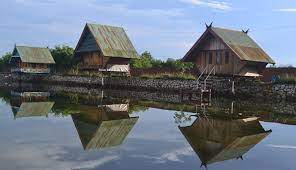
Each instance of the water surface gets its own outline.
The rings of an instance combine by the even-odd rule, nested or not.
[[[136,101],[126,98],[110,98],[106,96],[99,96],[83,95],[79,97],[74,93],[53,94],[45,92],[29,92],[10,90],[2,90],[0,105],[0,159],[1,169],[58,169],[104,169],[108,170],[119,169],[125,170],[130,169],[158,170],[168,169],[173,170],[185,169],[242,170],[257,169],[276,170],[281,169],[292,170],[296,168],[295,158],[296,152],[296,138],[294,134],[296,128],[293,124],[295,118],[292,114],[274,113],[270,111],[263,111],[249,107],[243,108],[239,101],[234,104],[239,106],[240,110],[233,109],[233,102],[223,106],[230,109],[218,109],[222,107],[217,100],[217,106],[203,109],[199,104],[186,105],[186,109],[180,109],[180,104],[151,103],[153,101]],[[197,107],[196,111],[190,111]],[[170,110],[166,110],[169,105]]]

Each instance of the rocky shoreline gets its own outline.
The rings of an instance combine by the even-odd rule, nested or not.
[[[45,77],[41,79],[33,80],[31,76],[24,76],[16,78],[9,74],[0,74],[0,86],[8,86],[13,83],[18,82],[30,82],[34,84],[57,85],[74,86],[79,87],[106,88],[144,91],[161,92],[177,92],[185,95],[190,94],[194,97],[200,96],[200,91],[198,88],[198,82],[194,80],[182,80],[160,79],[151,79],[135,77],[107,77],[103,78],[99,77],[75,76],[69,76],[53,75]],[[212,95],[219,96],[225,96],[246,99],[244,98],[249,98],[266,101],[272,100],[273,101],[289,101],[296,102],[296,84],[278,84],[264,83],[248,78],[242,78],[242,77],[234,79],[219,77],[211,79],[211,84],[208,88],[212,89]],[[234,83],[234,89],[232,88]]]

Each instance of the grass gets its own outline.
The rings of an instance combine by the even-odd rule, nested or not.
[[[273,83],[278,84],[296,84],[296,77],[289,77],[287,78],[280,78],[278,79]]]
[[[196,80],[196,77],[191,74],[181,73],[161,73],[159,74],[144,74],[140,76],[141,78],[154,79],[162,79],[179,80]]]

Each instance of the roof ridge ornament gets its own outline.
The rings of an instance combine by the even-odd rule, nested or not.
[[[205,24],[207,29],[211,28],[213,24],[213,22],[211,22],[209,26],[206,22]]]
[[[251,30],[249,29],[245,30],[247,31],[243,30],[242,31],[243,33],[248,34],[248,32]]]

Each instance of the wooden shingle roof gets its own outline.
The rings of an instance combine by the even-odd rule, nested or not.
[[[103,55],[109,57],[132,58],[136,58],[139,56],[132,43],[128,37],[124,29],[120,27],[108,26],[107,25],[91,24],[87,23],[84,30],[75,50],[75,52],[84,52],[97,51],[101,51]],[[83,43],[84,43],[87,44],[83,47],[82,48]],[[87,39],[89,41],[86,43],[84,41]]]
[[[197,50],[200,44],[206,36],[207,34],[211,34],[215,36],[215,37],[219,39],[237,55],[241,60],[248,61],[261,62],[265,63],[276,64],[275,63],[271,58],[254,40],[246,33],[242,31],[232,30],[223,28],[213,27],[209,27],[199,40],[196,42],[192,48],[186,55],[183,59],[183,61],[189,61],[193,54],[193,51]]]
[[[55,64],[55,62],[48,48],[33,47],[23,46],[15,46],[13,53],[13,56],[17,56],[20,57],[22,62],[27,63],[33,63],[50,64]]]
[[[244,119],[231,120],[233,119],[206,118],[200,117],[190,126],[186,127],[179,127],[180,130],[199,157],[204,165],[210,164],[227,160],[234,159],[241,157],[245,154],[256,145],[260,142],[272,132],[271,130],[267,131],[263,128],[257,118],[253,117]]]

